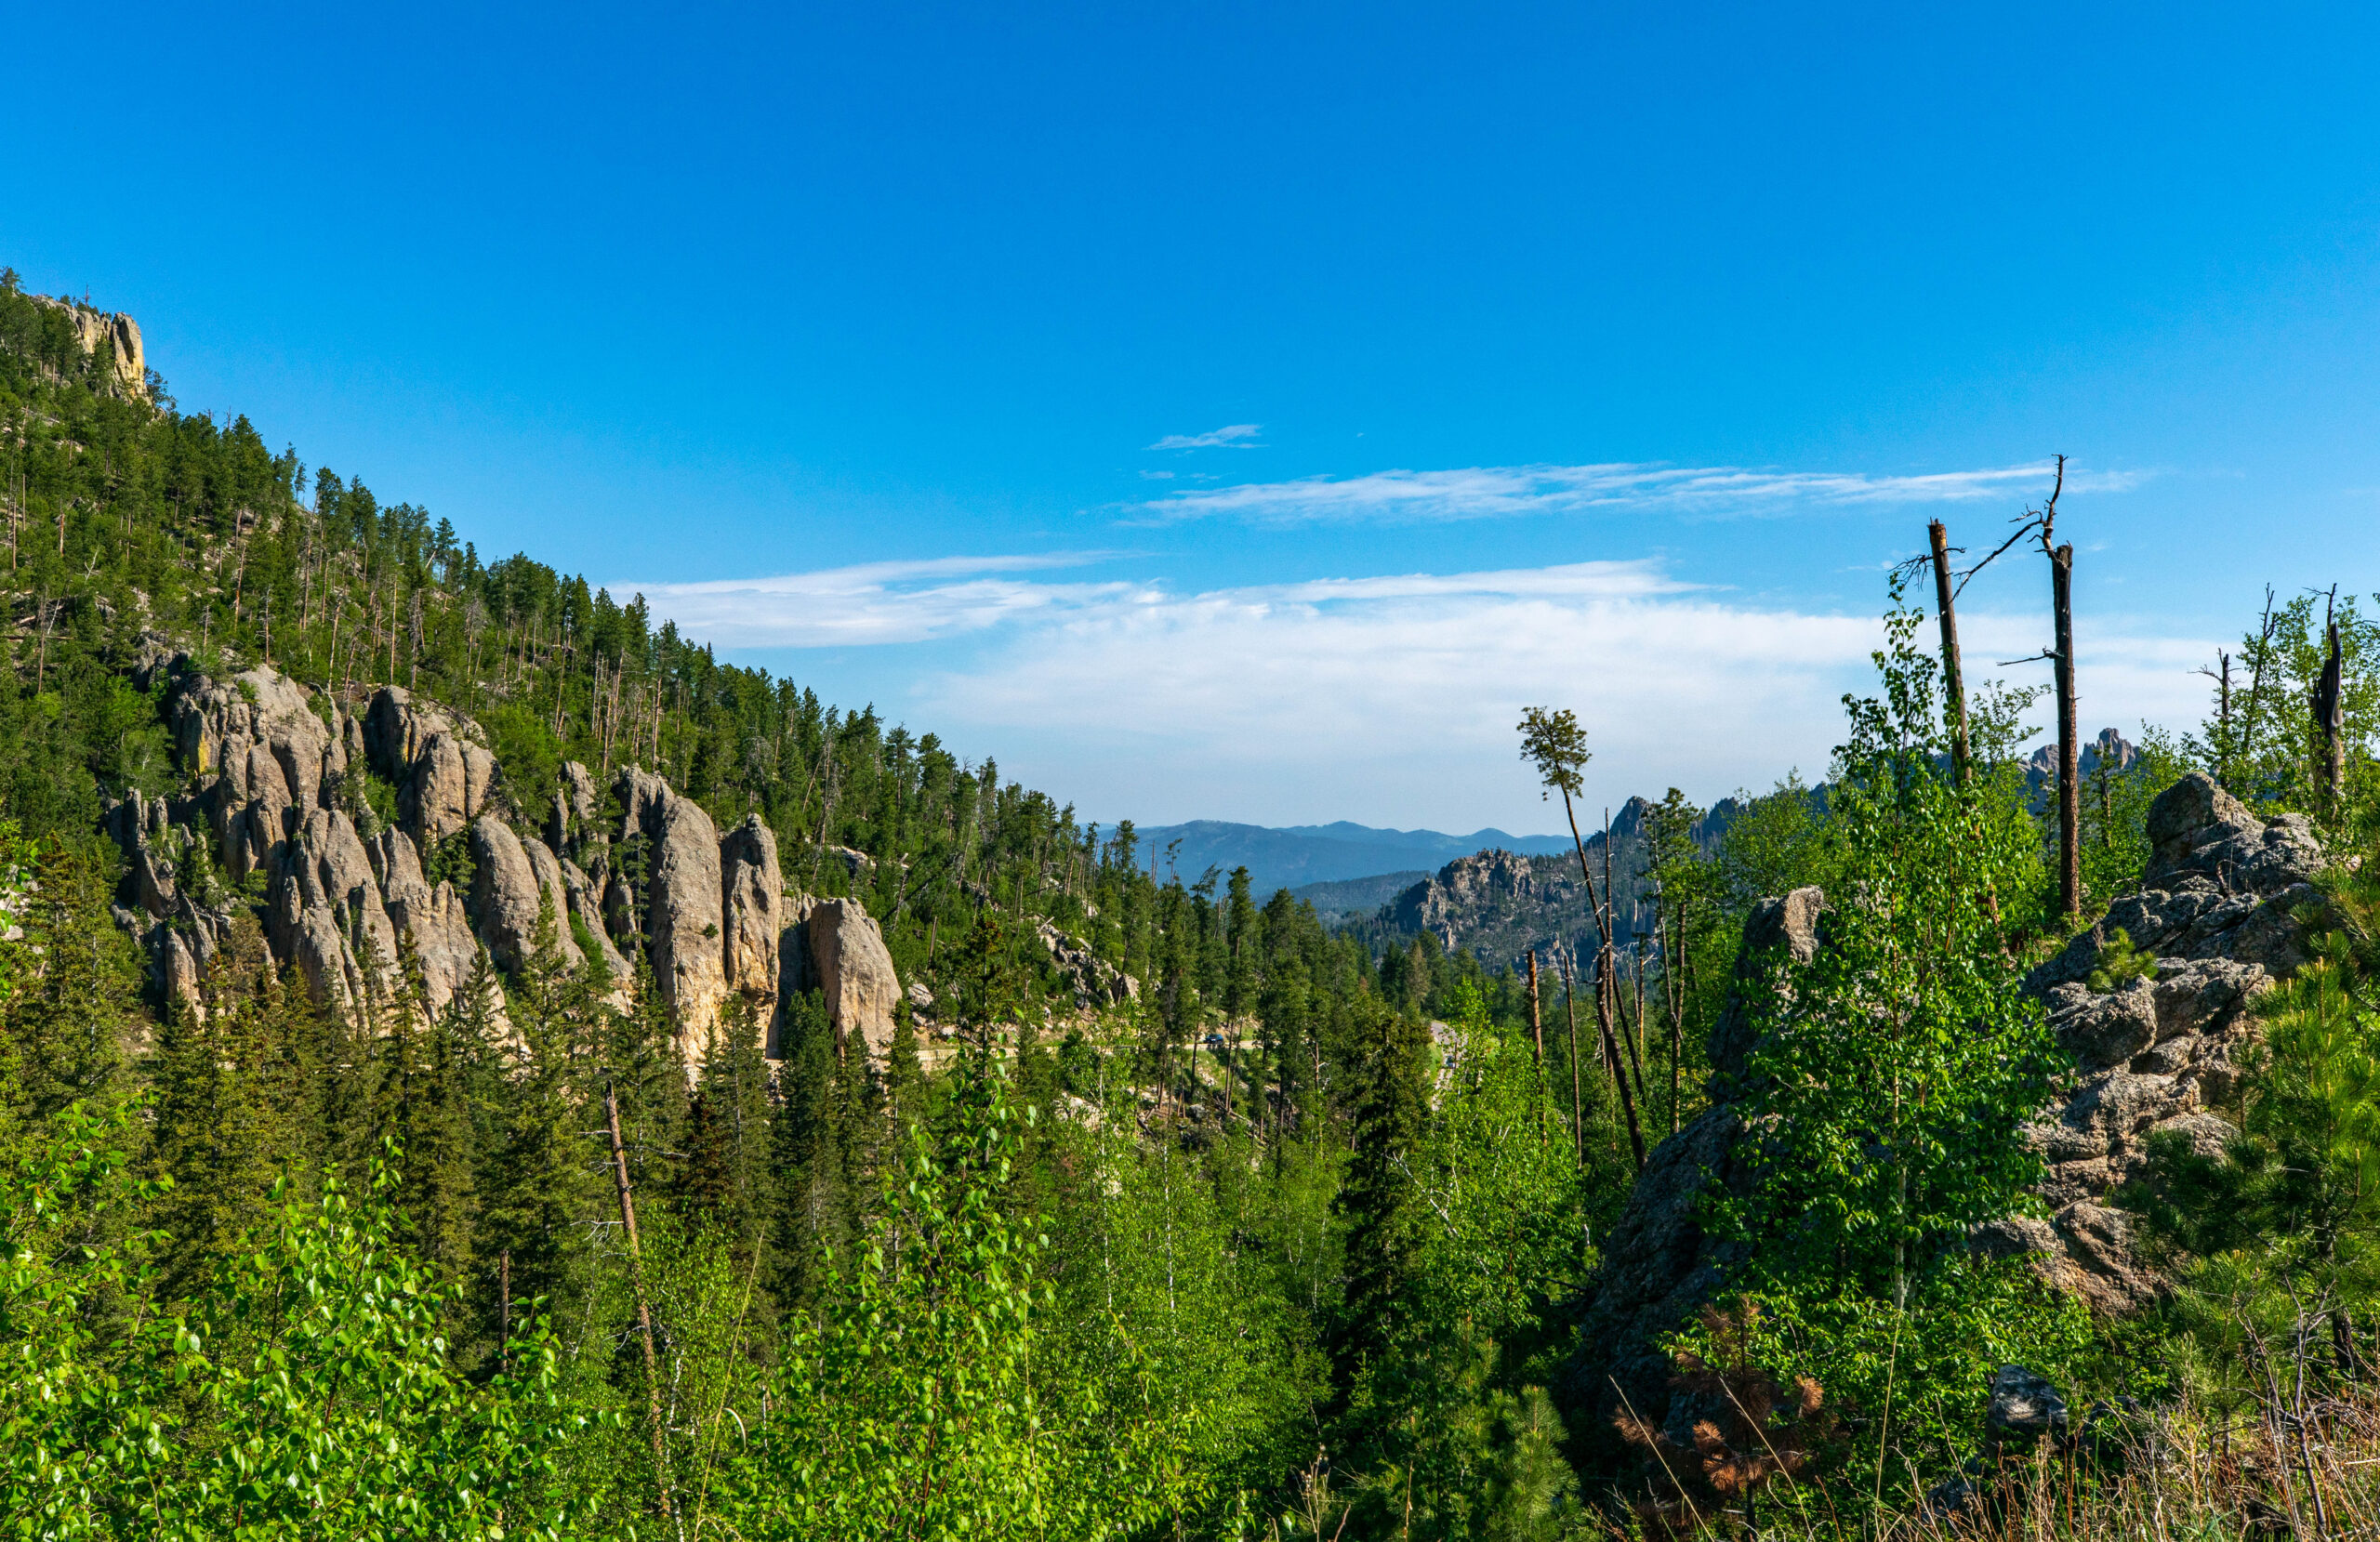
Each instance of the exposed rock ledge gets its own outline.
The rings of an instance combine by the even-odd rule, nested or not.
[[[2112,1190],[2142,1168],[2150,1134],[2169,1129],[2217,1147],[2230,1127],[2217,1113],[2236,1088],[2238,1053],[2256,1033],[2252,1002],[2307,961],[2297,911],[2320,897],[2311,883],[2324,858],[2302,815],[2264,821],[2196,772],[2160,794],[2148,817],[2152,857],[2139,891],[2118,900],[2103,920],[2027,977],[2076,1070],[2023,1136],[2043,1154],[2046,1218],[2011,1217],[1980,1229],[1977,1245],[2001,1256],[2030,1256],[2047,1277],[2109,1313],[2144,1304],[2159,1285],[2135,1254],[2126,1216],[2105,1204]],[[1699,1200],[1714,1181],[1740,1192],[1752,1179],[1735,1107],[1722,1100],[1653,1151],[1603,1249],[1605,1262],[1584,1304],[1583,1351],[1567,1377],[1574,1404],[1610,1413],[1623,1395],[1647,1415],[1669,1405],[1669,1360],[1655,1345],[1718,1289],[1729,1256],[1699,1226]],[[1763,959],[1813,957],[1824,896],[1805,889],[1759,906],[1747,922],[1732,997],[1711,1035],[1713,1095],[1722,1099],[1750,1049],[1747,999],[1777,985],[1760,973]],[[2157,977],[2095,993],[2085,982],[2116,929],[2158,960]]]
[[[721,834],[702,806],[636,766],[622,768],[610,792],[617,825],[601,822],[596,780],[583,765],[565,765],[560,788],[533,811],[517,806],[477,725],[395,687],[382,687],[352,713],[266,666],[214,680],[158,639],[139,661],[143,685],[162,676],[177,757],[196,790],[152,800],[137,793],[110,807],[105,823],[128,862],[115,918],[145,944],[157,998],[169,1008],[205,1010],[208,969],[242,910],[258,911],[276,963],[295,968],[317,1004],[351,1015],[397,995],[402,947],[411,943],[433,1012],[459,995],[484,954],[508,971],[522,966],[546,925],[566,969],[601,969],[615,1005],[627,1007],[640,959],[679,1020],[681,1049],[691,1069],[739,999],[773,1054],[787,992],[822,988],[836,1029],[880,1057],[889,1048],[902,985],[878,927],[856,898],[821,902],[786,892],[774,834],[755,817]],[[396,824],[378,828],[360,783],[368,772],[395,789]]]

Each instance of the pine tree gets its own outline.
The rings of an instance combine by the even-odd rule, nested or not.
[[[700,1078],[688,1105],[685,1128],[686,1159],[677,1188],[677,1203],[693,1229],[723,1234],[739,1259],[748,1258],[751,1248],[764,1245],[776,1194],[772,1167],[767,1067],[760,1055],[756,1007],[740,995],[730,1004],[721,1027],[710,1034]]]
[[[1353,1025],[1362,1052],[1355,1068],[1351,1161],[1336,1206],[1347,1224],[1345,1303],[1334,1339],[1334,1354],[1344,1378],[1382,1345],[1393,1330],[1420,1224],[1411,1166],[1428,1118],[1428,1031],[1416,1015],[1395,1012],[1377,997],[1366,995],[1352,1006]]]
[[[511,1064],[496,1099],[481,1110],[483,1160],[474,1180],[480,1206],[475,1240],[478,1258],[506,1262],[515,1301],[548,1298],[559,1307],[576,1294],[571,1267],[583,1250],[596,1196],[593,1148],[586,1133],[594,1125],[577,1081],[572,1022],[555,1008],[550,974],[534,967],[525,972],[505,1003],[513,1040],[497,1053]],[[497,972],[484,949],[450,1017],[457,1038],[477,1037],[493,1048],[503,1030],[496,1020]],[[494,1343],[503,1306],[485,1269],[478,1272],[483,1340]]]
[[[818,1299],[825,1283],[827,1255],[845,1256],[856,1221],[844,1142],[844,1100],[833,1033],[821,994],[815,990],[787,997],[780,1041],[784,1048],[772,1118],[772,1164],[778,1180],[772,1239],[775,1266],[771,1284],[781,1309],[802,1311]]]

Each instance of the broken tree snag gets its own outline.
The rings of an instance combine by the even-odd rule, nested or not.
[[[1936,581],[1938,620],[1944,667],[1946,718],[1950,733],[1955,784],[1964,788],[1970,781],[1970,753],[1965,703],[1946,530],[1942,521],[1933,521],[1928,525],[1932,564]]]
[[[1536,1064],[1541,1069],[1544,1056],[1540,1007],[1539,962],[1537,951],[1533,948],[1527,951],[1528,994],[1529,1016]]]
[[[2340,814],[2343,805],[2344,758],[2342,681],[2343,662],[2339,630],[2334,619],[2326,620],[2326,652],[2311,704],[2315,723],[2322,742],[2324,753],[2322,771],[2325,811],[2334,819]]]
[[[2071,609],[2072,546],[2059,545],[2051,553],[2055,633],[2055,674],[2059,729],[2058,780],[2060,838],[2060,891],[2062,914],[2072,918],[2081,911],[2079,741]]]
[[[1646,1163],[1646,1148],[1625,1063],[1613,1020],[1614,985],[1607,969],[1612,954],[1607,946],[1598,958],[1598,1022],[1606,1063],[1612,1070],[1612,1080],[1618,1088],[1637,1170],[1641,1172]]]
[[[1572,965],[1566,952],[1559,959],[1565,995],[1570,1068],[1574,1158],[1578,1166],[1584,1166],[1584,1144],[1581,1114],[1581,1091]]]
[[[667,1520],[670,1511],[663,1414],[659,1391],[653,1326],[646,1298],[636,1220],[615,1089],[606,1085],[606,1111],[620,1212],[628,1247],[631,1275],[646,1373],[652,1445],[660,1513]]]
[[[2218,689],[2218,707],[2215,749],[2216,781],[2228,791],[2234,790],[2232,775],[2232,757],[2233,753],[2231,670],[2232,655],[2227,651],[2218,651],[2218,670],[2201,668],[2195,672],[2217,682]]]
[[[2017,534],[2034,531],[2051,565],[2055,640],[2050,655],[2054,667],[2059,736],[2057,780],[2060,847],[2059,875],[2061,913],[2070,922],[2081,914],[2079,745],[2071,605],[2072,544],[2054,545],[2057,503],[2062,493],[2065,455],[2056,455],[2054,489],[2043,507]]]

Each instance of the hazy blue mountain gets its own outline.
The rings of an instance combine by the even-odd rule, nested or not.
[[[1432,876],[1428,870],[1410,870],[1352,879],[1325,881],[1300,886],[1290,890],[1294,898],[1311,903],[1326,925],[1350,917],[1372,916],[1412,887],[1426,882]]]
[[[1493,827],[1461,836],[1428,830],[1379,829],[1343,821],[1323,825],[1279,828],[1216,821],[1196,821],[1170,826],[1144,827],[1139,831],[1144,862],[1155,856],[1161,882],[1167,872],[1168,846],[1180,840],[1170,868],[1186,884],[1197,882],[1210,866],[1225,875],[1240,864],[1250,868],[1252,887],[1261,902],[1276,889],[1421,871],[1483,850],[1501,849],[1533,854],[1568,850],[1568,836],[1515,837]]]

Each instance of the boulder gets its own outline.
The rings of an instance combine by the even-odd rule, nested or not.
[[[726,835],[721,844],[723,926],[722,970],[726,987],[766,1002],[774,1002],[779,993],[780,952],[783,925],[783,886],[774,835],[756,813]]]
[[[393,1000],[398,987],[396,938],[364,843],[343,811],[318,809],[311,812],[284,853],[269,892],[268,934],[277,956],[298,965],[315,1002],[354,1013],[373,1002]]]
[[[470,825],[474,863],[472,908],[478,917],[480,936],[499,963],[518,969],[534,953],[541,916],[553,928],[554,944],[566,968],[577,969],[585,958],[567,929],[568,899],[560,861],[537,839],[522,839],[494,815],[483,815]]]
[[[1994,1443],[2030,1445],[2045,1437],[2061,1440],[2070,1428],[2068,1405],[2056,1388],[2046,1378],[2019,1365],[2003,1365],[1992,1379],[1985,1419],[1987,1438]]]
[[[1729,997],[1710,1035],[1709,1050],[1714,1097],[1733,1091],[1733,1084],[1744,1075],[1757,1024],[1753,1003],[1778,987],[1777,973],[1788,965],[1806,964],[1817,956],[1819,921],[1825,908],[1824,892],[1817,887],[1804,887],[1782,897],[1763,900],[1746,919]]]
[[[718,1014],[728,989],[723,969],[722,903],[720,840],[713,823],[699,804],[676,793],[663,781],[631,765],[621,771],[615,792],[623,810],[622,843],[639,842],[647,876],[641,894],[625,896],[638,903],[656,989],[676,1012],[690,1065]]]
[[[800,929],[806,935],[813,978],[823,995],[840,1043],[857,1035],[872,1058],[880,1060],[889,1051],[894,1029],[893,1012],[902,996],[900,982],[878,926],[856,898],[817,901]]]
[[[465,904],[449,881],[429,885],[413,842],[403,831],[389,828],[366,843],[392,927],[401,937],[409,938],[416,956],[430,1009],[438,1013],[464,991],[478,963],[480,946]]]

